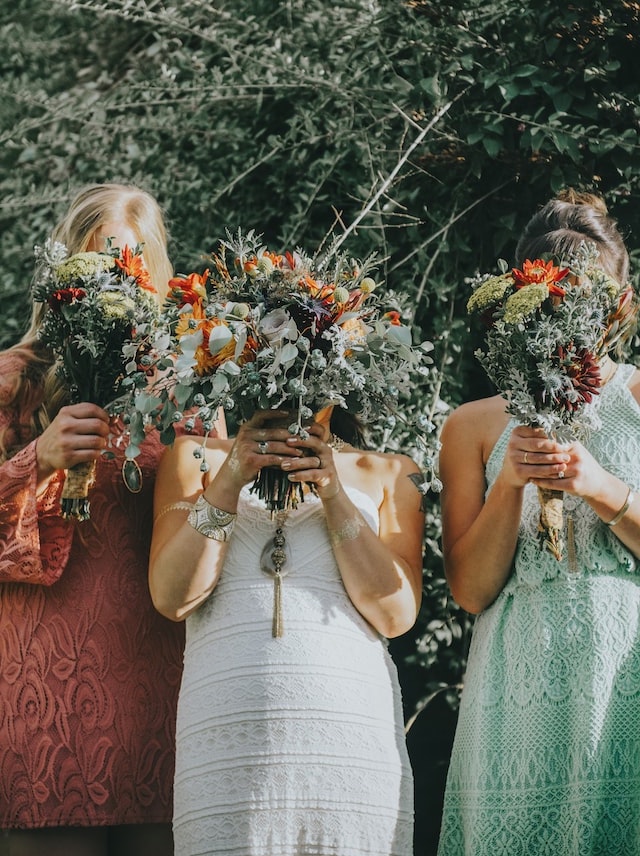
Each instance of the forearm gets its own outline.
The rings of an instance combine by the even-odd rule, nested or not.
[[[377,535],[341,488],[334,497],[324,503],[328,532],[334,554],[347,594],[358,611],[382,636],[392,638],[408,631],[415,622],[420,604],[421,588],[415,581],[421,577],[421,555],[416,555],[414,564],[418,565],[420,572],[398,556]]]
[[[501,591],[510,575],[517,544],[522,507],[523,488],[507,484],[498,477],[481,509],[469,529],[452,545],[448,545],[445,534],[444,564],[446,576],[455,601],[470,613],[479,613],[492,603]]]
[[[640,491],[630,486],[612,474],[607,473],[596,495],[585,497],[586,501],[603,522],[608,524],[612,521],[616,521],[611,527],[611,531],[636,557],[640,557]]]
[[[196,528],[188,503],[180,502],[159,509],[156,520],[163,525],[159,536],[156,532],[159,526],[154,531],[149,570],[149,582],[152,599],[157,610],[166,617],[176,621],[183,620],[209,597],[219,580],[227,550],[228,542],[215,537],[208,537]],[[219,475],[202,494],[210,507],[232,515],[236,513],[238,498],[238,490],[228,485],[223,476]],[[229,535],[232,527],[228,527]]]

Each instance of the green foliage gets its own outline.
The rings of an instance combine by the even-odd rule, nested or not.
[[[258,229],[273,249],[299,244],[311,250],[359,221],[344,243],[356,258],[375,252],[383,261],[380,272],[418,336],[436,344],[436,365],[407,405],[441,422],[447,406],[490,392],[473,358],[477,329],[470,330],[465,310],[470,278],[479,270],[492,270],[498,256],[511,257],[520,228],[536,207],[565,185],[602,191],[629,236],[640,231],[638,135],[640,116],[634,60],[640,43],[640,6],[630,0],[579,0],[569,5],[511,0],[348,0],[339,4],[318,0],[186,0],[172,4],[167,0],[17,0],[0,30],[2,67],[0,248],[5,265],[0,294],[5,309],[0,342],[6,346],[23,330],[34,243],[43,241],[72,191],[92,180],[134,181],[154,193],[167,210],[172,232],[171,253],[178,272],[200,266],[226,228]],[[421,694],[458,682],[469,628],[468,618],[450,603],[442,577],[437,496],[430,497],[425,566],[425,604],[410,657],[422,676]]]

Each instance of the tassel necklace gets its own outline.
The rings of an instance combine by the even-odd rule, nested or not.
[[[283,636],[282,593],[282,579],[289,571],[284,567],[290,561],[290,549],[286,542],[284,527],[288,513],[287,511],[281,511],[276,514],[276,529],[274,534],[262,550],[260,565],[262,572],[274,579],[274,602],[272,626],[272,637],[277,638]]]
[[[265,545],[261,553],[260,564],[261,571],[274,580],[274,601],[272,625],[272,637],[277,638],[282,637],[284,630],[282,604],[282,580],[289,570],[286,566],[291,558],[289,545],[287,544],[284,529],[289,510],[282,510],[275,513],[276,527],[274,535]],[[326,444],[336,452],[340,452],[347,444],[343,439],[331,433]]]

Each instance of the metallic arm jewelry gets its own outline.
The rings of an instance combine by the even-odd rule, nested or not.
[[[166,514],[171,511],[176,510],[184,510],[189,511],[193,508],[193,504],[188,502],[176,502],[163,506],[154,518],[154,523]]]
[[[633,491],[629,486],[627,496],[623,505],[611,520],[607,522],[605,520],[607,526],[612,527],[619,523],[625,515],[636,497]]]
[[[355,540],[359,535],[361,529],[367,525],[360,517],[354,517],[345,521],[341,528],[334,530],[328,530],[329,538],[332,546],[337,546],[345,542]]]
[[[192,527],[201,534],[210,539],[222,542],[226,542],[230,537],[234,527],[237,514],[224,511],[210,504],[202,493],[197,500],[189,514],[187,520]]]

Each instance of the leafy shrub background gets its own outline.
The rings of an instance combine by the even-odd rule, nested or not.
[[[545,0],[440,0],[346,0],[338,5],[324,0],[86,0],[14,0],[0,22],[0,252],[2,260],[0,346],[8,346],[24,331],[34,243],[43,241],[74,191],[90,181],[137,182],[155,194],[167,212],[171,230],[171,254],[178,272],[194,269],[228,227],[256,228],[274,250],[301,245],[310,250],[348,230],[345,245],[356,258],[375,250],[382,261],[379,271],[419,337],[435,343],[435,368],[406,405],[426,412],[440,425],[448,407],[491,392],[472,358],[479,331],[470,328],[464,310],[471,275],[494,268],[498,256],[510,259],[520,228],[537,207],[565,185],[601,191],[621,224],[636,262],[639,254],[639,107],[635,59],[640,45],[640,4],[626,0],[550,4]],[[429,496],[423,611],[414,631],[392,645],[404,684],[408,718],[426,702],[455,701],[470,632],[470,621],[449,599],[442,575],[437,496]],[[437,818],[427,811],[418,832],[417,852],[427,852],[435,837]],[[431,743],[434,759],[429,772],[436,809],[446,760],[446,742],[441,758]]]

